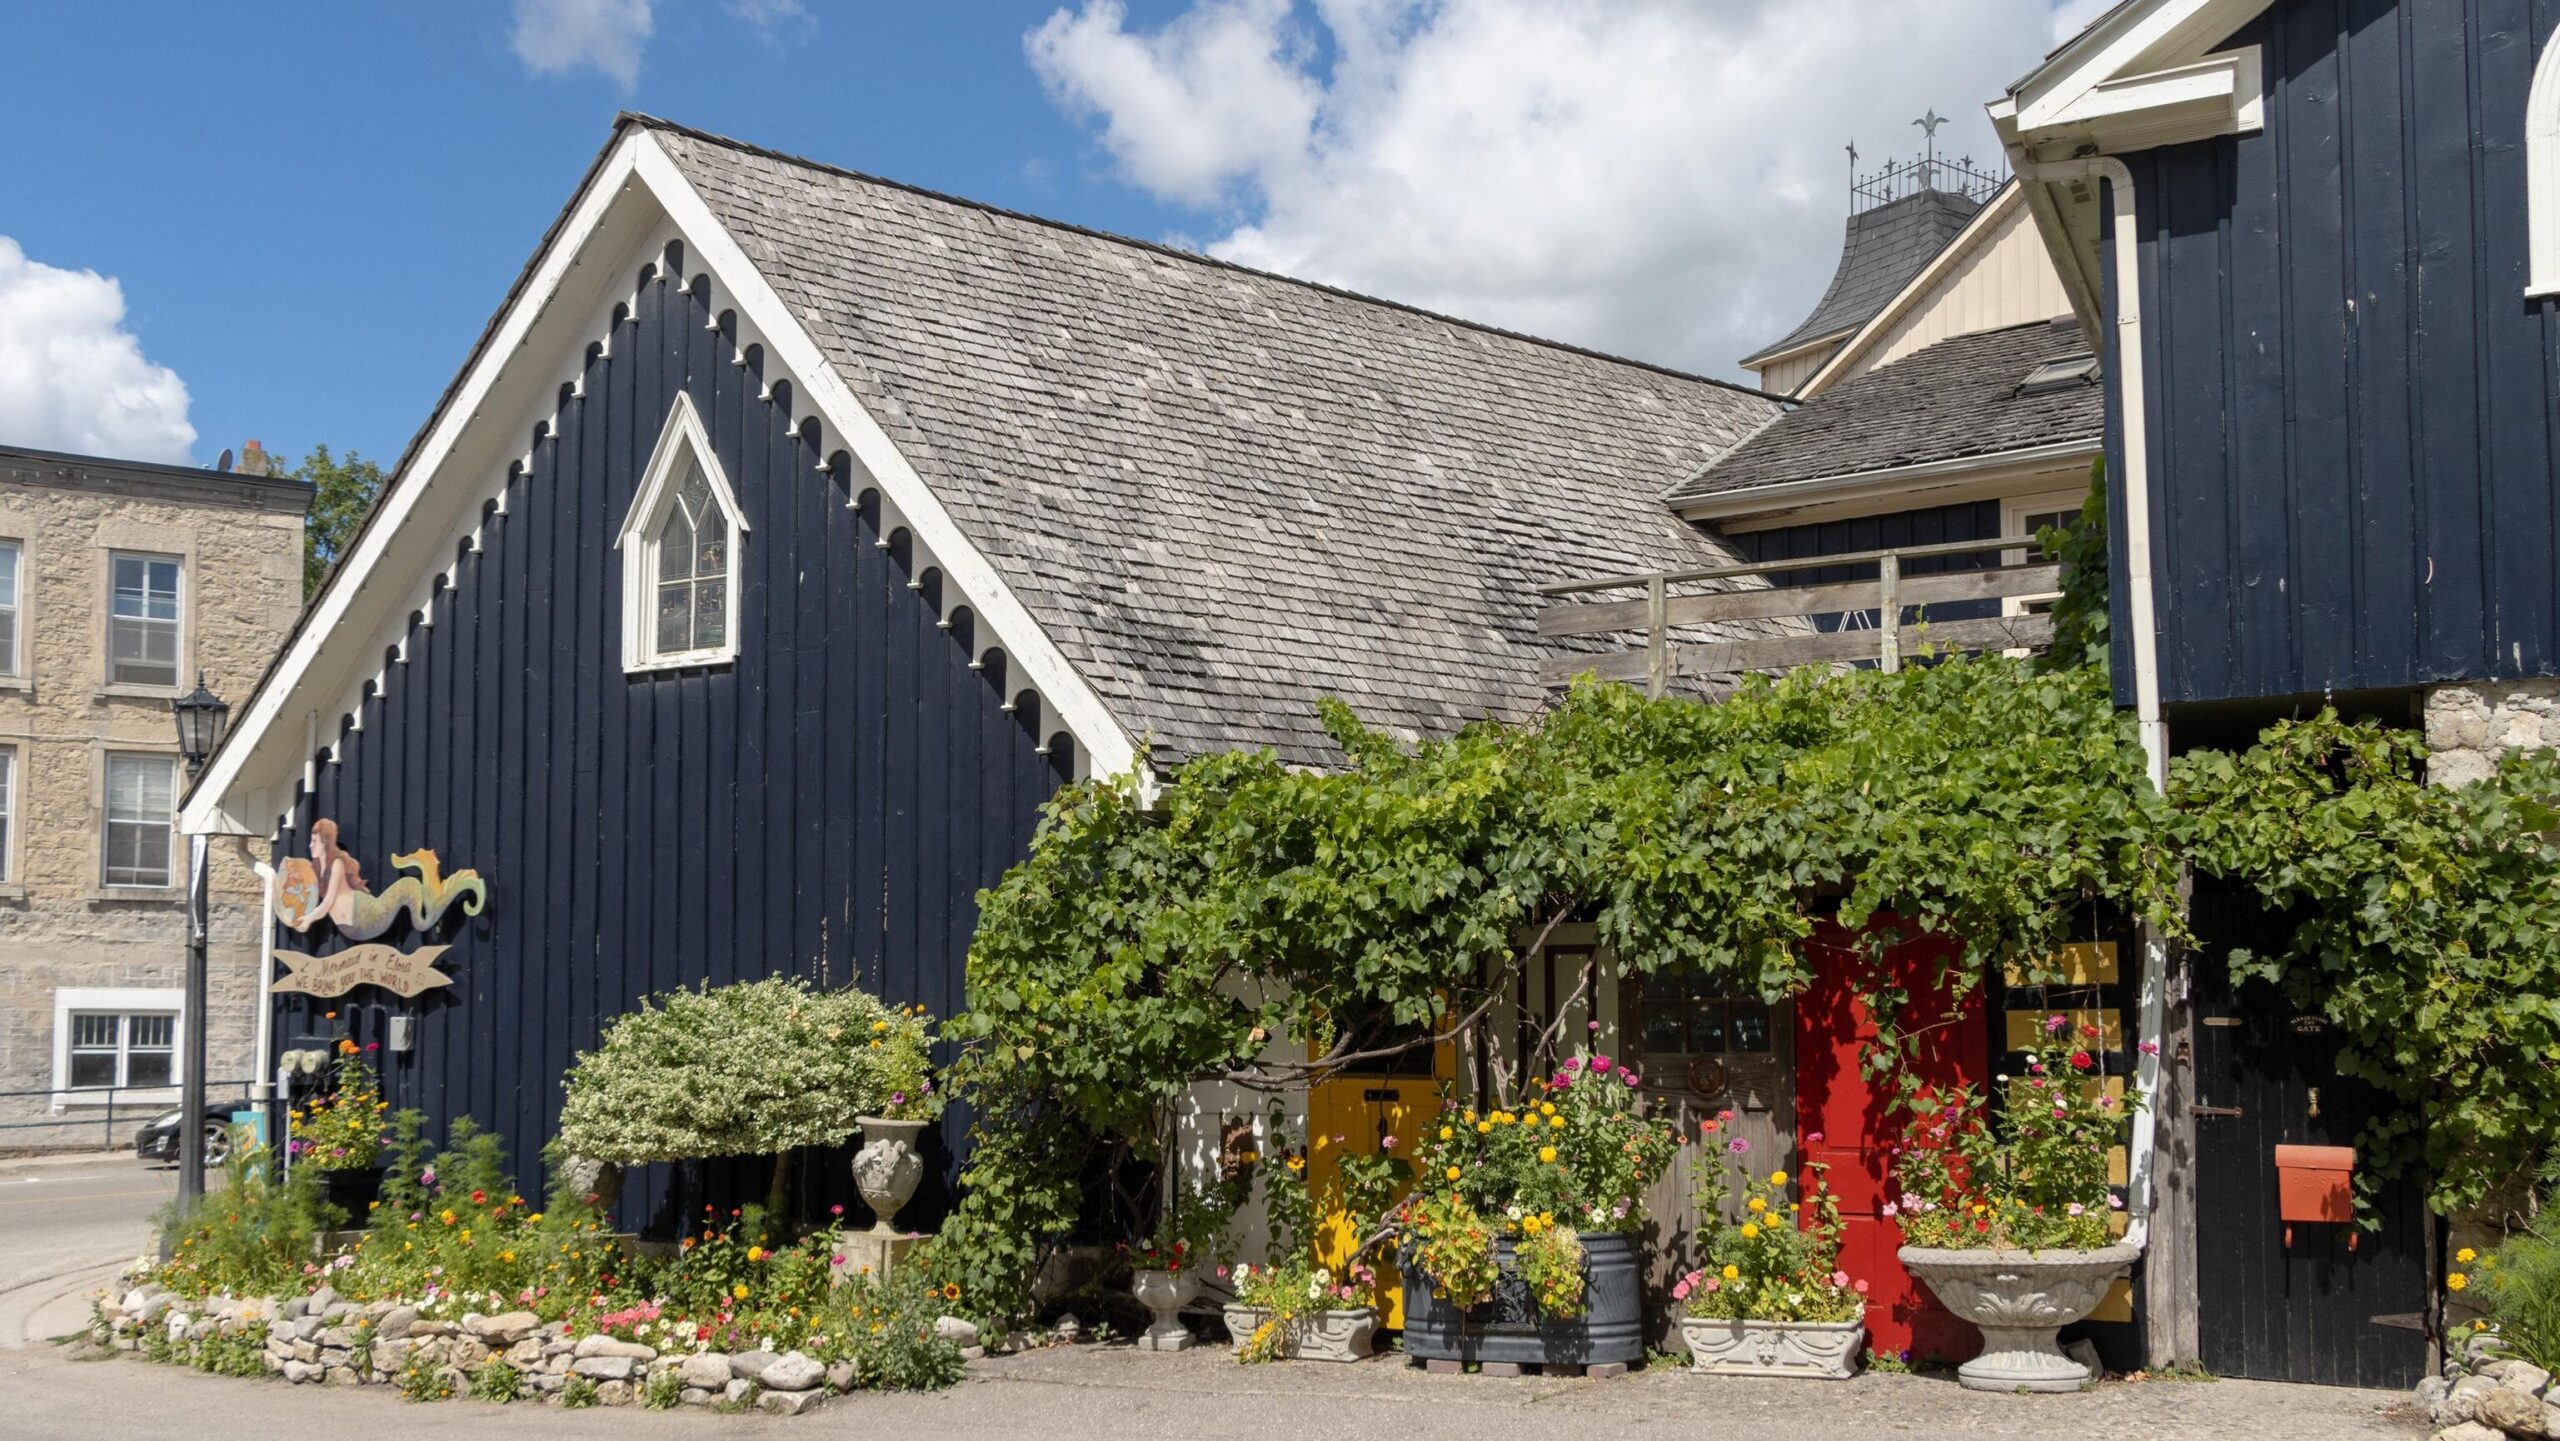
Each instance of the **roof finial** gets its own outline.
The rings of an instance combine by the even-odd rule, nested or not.
[[[1925,151],[1918,188],[1929,189],[1933,184],[1936,165],[1935,158],[1935,134],[1938,128],[1947,122],[1947,118],[1937,114],[1932,105],[1923,115],[1913,123],[1924,131]]]

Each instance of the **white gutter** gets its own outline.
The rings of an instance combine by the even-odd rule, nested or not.
[[[1813,500],[1852,499],[1862,490],[1892,495],[1908,488],[1909,483],[1944,476],[1970,476],[1990,469],[2013,470],[2088,458],[2102,445],[2099,439],[2083,438],[2000,451],[1967,455],[1886,468],[1768,484],[1673,500],[1683,518],[1694,520],[1724,519]],[[1712,466],[1700,476],[1712,474]]]
[[[2110,155],[2039,164],[2012,151],[2015,168],[2024,179],[2040,182],[2088,178],[2114,186],[2116,372],[2121,433],[2128,610],[2138,731],[2154,788],[2165,790],[2167,735],[2160,702],[2151,538],[2146,412],[2142,358],[2139,226],[2133,177],[2122,161]],[[2135,1084],[2143,1095],[2156,1098],[2160,1094],[2161,1052],[2166,1024],[2166,943],[2153,926],[2141,926],[2143,962],[2136,1034],[2148,1049],[2137,1052]],[[2128,1245],[2145,1246],[2149,1228],[2157,1127],[2154,1111],[2147,1105],[2134,1114],[2128,1157]]]
[[[269,861],[252,862],[260,883],[259,975],[257,1009],[254,1026],[254,1043],[250,1074],[253,1078],[252,1099],[263,1100],[270,1098],[270,1083],[266,1073],[272,1035],[272,982],[275,963],[273,946],[276,923],[274,892],[275,869]]]

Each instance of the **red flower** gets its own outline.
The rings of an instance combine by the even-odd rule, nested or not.
[[[2080,1050],[2073,1053],[2070,1059],[2072,1065],[2075,1069],[2085,1071],[2091,1069],[2095,1063],[2090,1053],[2084,1050]]]
[[[474,1190],[471,1194],[471,1200],[474,1205],[485,1204],[486,1194],[484,1190]]]

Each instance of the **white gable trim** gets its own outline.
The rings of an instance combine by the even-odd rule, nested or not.
[[[621,554],[623,599],[623,663],[626,673],[681,669],[722,664],[735,660],[739,645],[738,613],[746,540],[751,527],[720,464],[689,395],[679,391],[643,474],[643,479],[615,543]],[[724,580],[726,628],[721,646],[671,653],[657,651],[653,642],[654,595],[657,590],[654,537],[667,508],[674,503],[681,465],[688,457],[701,468],[714,501],[727,520],[732,539]]]
[[[2105,14],[2011,87],[2007,102],[2019,131],[2036,132],[2061,124],[2075,108],[2090,103],[2093,91],[2131,78],[2189,64],[2203,58],[2208,50],[2265,10],[2273,0],[2132,0]]]
[[[941,571],[945,623],[962,608],[977,615],[975,664],[999,649],[1011,661],[1006,709],[1036,699],[1074,742],[1078,771],[1118,775],[1137,766],[1138,746],[950,516],[645,128],[632,127],[608,152],[385,492],[373,515],[180,808],[185,833],[268,834],[291,801],[294,782],[312,780],[312,742],[355,723],[367,690],[381,691],[413,613],[429,613],[459,549],[479,550],[481,515],[493,504],[503,512],[505,485],[536,427],[556,427],[559,395],[573,393],[591,347],[606,344],[635,266],[672,232],[737,303],[740,353],[763,347],[817,404],[820,454],[842,453],[857,470],[855,504],[870,489],[882,500],[881,544],[905,530],[915,542],[913,589]]]
[[[2560,32],[2543,47],[2529,92],[2525,129],[2529,227],[2529,275],[2525,294],[2532,299],[2560,293]]]
[[[1873,316],[1846,341],[1798,389],[1794,398],[1810,401],[1833,384],[1886,334],[1929,298],[1938,285],[2000,227],[2009,214],[2023,203],[2023,184],[2013,179],[1971,217],[1962,229]]]

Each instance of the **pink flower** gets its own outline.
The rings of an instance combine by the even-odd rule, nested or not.
[[[2121,1210],[2125,1207],[2122,1199],[2111,1194],[2108,1198],[2107,1204],[2111,1210]]]
[[[1560,1074],[1569,1074],[1578,1070],[1581,1064],[1580,1058],[1568,1058],[1561,1062],[1558,1068]]]
[[[1591,1033],[1596,1033],[1600,1031],[1602,1024],[1595,1019],[1587,1022],[1587,1031]]]
[[[1852,1289],[1859,1295],[1864,1296],[1870,1293],[1870,1283],[1863,1278],[1854,1282]]]
[[[1629,1071],[1621,1071],[1623,1082],[1630,1088],[1638,1087],[1641,1083],[1640,1077],[1636,1073]]]
[[[2139,1044],[2138,1050],[2145,1056],[2156,1056],[2159,1052],[2160,1048],[2157,1042],[2146,1040]]]
[[[1749,1152],[1750,1146],[1746,1138],[1736,1137],[1728,1143],[1727,1148],[1730,1154],[1737,1156],[1745,1155]]]
[[[1836,1288],[1842,1288],[1848,1286],[1851,1279],[1845,1271],[1835,1270],[1831,1277],[1831,1284]]]
[[[2059,1014],[2049,1016],[2044,1024],[2044,1028],[2048,1034],[2060,1034],[2069,1024],[2067,1018]]]
[[[1224,1279],[1228,1277],[1230,1273],[1230,1266],[1221,1263],[1216,1269],[1216,1274],[1219,1278]]]
[[[834,1267],[841,1267],[846,1264],[846,1256],[839,1254],[832,1257],[830,1263]]]
[[[1821,1145],[1824,1141],[1824,1133],[1820,1131],[1814,1131],[1805,1138],[1805,1144],[1812,1145]]]
[[[1899,1208],[1895,1203],[1888,1201],[1881,1208],[1881,1216],[1886,1219],[1892,1219],[1899,1215]]]
[[[2085,1208],[2083,1204],[2078,1202],[2070,1202],[2065,1209],[2068,1216],[2076,1218],[2084,1214]]]
[[[1393,1151],[1399,1144],[1399,1137],[1391,1133],[1381,1138],[1381,1145],[1383,1149]]]
[[[1613,1063],[1607,1056],[1597,1056],[1591,1061],[1590,1068],[1595,1074],[1606,1074],[1612,1069]]]
[[[1703,1280],[1701,1290],[1711,1293],[1721,1290],[1721,1282],[1720,1278],[1710,1276]]]

